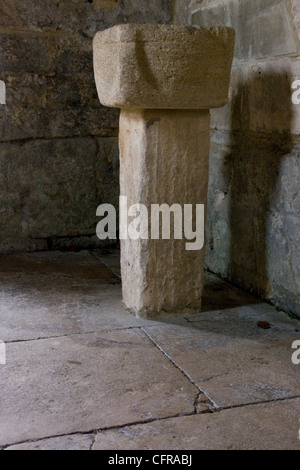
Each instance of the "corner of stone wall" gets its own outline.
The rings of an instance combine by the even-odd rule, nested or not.
[[[0,252],[29,251],[64,248],[76,249],[103,245],[95,236],[97,222],[96,211],[99,204],[108,203],[118,206],[119,187],[118,178],[118,111],[101,106],[97,95],[93,70],[92,39],[96,32],[124,22],[147,23],[171,23],[171,0],[108,0],[78,1],[62,0],[56,1],[10,0],[1,2],[0,37],[0,79],[6,83],[6,106],[0,104],[0,227]]]
[[[209,199],[208,209],[206,266],[211,271],[257,294],[290,313],[300,315],[300,106],[292,104],[292,83],[300,77],[300,4],[298,0],[204,0],[200,1],[176,0],[174,23],[204,26],[232,26],[236,31],[236,46],[228,104],[224,108],[211,111],[212,121]]]

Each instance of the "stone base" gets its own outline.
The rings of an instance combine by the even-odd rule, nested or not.
[[[121,195],[128,197],[128,207],[139,202],[147,207],[150,221],[151,204],[180,204],[183,209],[183,204],[206,204],[207,198],[209,152],[210,134],[210,111],[139,110],[122,110],[120,121],[120,177]],[[121,265],[124,303],[139,317],[151,318],[172,313],[183,313],[200,310],[202,293],[205,250],[191,251],[186,250],[187,239],[175,240],[171,231],[171,240],[143,240],[121,240]],[[171,216],[171,228],[173,225]]]

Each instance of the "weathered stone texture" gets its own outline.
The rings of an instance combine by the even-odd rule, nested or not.
[[[212,144],[210,163],[210,175],[207,235],[207,253],[206,262],[209,269],[253,290],[263,296],[274,300],[279,306],[300,315],[299,294],[299,269],[300,265],[299,254],[300,235],[299,198],[299,189],[298,182],[300,177],[299,154],[299,147],[290,148],[285,139],[276,141],[272,138],[246,137],[242,132],[228,145]]]
[[[294,399],[275,403],[271,403],[226,410],[220,413],[199,415],[180,419],[170,419],[148,424],[126,427],[120,430],[110,430],[98,433],[93,450],[121,450],[125,449],[133,451],[137,449],[173,451],[204,450],[299,450],[298,427],[298,419],[294,417],[298,412],[300,400]]]
[[[0,195],[1,207],[0,219],[1,226],[0,243],[1,251],[9,251],[45,248],[47,244],[55,245],[59,239],[68,238],[88,237],[90,244],[95,243],[94,239],[96,223],[96,209],[99,204],[109,201],[117,206],[119,193],[118,182],[118,150],[117,139],[86,138],[79,139],[32,140],[25,143],[0,143],[0,178],[2,191]]]
[[[208,312],[203,311],[199,314],[185,316],[191,324],[189,328],[184,328],[180,325],[165,325],[161,324],[144,328],[151,338],[180,369],[184,371],[212,402],[217,409],[283,399],[299,397],[300,378],[297,367],[291,362],[291,347],[300,323],[293,319],[289,319],[285,313],[277,312],[270,307],[262,303],[257,305],[247,305],[225,309],[221,311],[216,309]],[[258,327],[258,323],[262,318],[271,325],[266,331]],[[234,306],[234,297],[230,298]]]
[[[300,75],[300,64],[298,60],[284,58],[277,60],[265,60],[257,62],[241,63],[235,64],[232,68],[229,96],[229,103],[225,107],[211,111],[212,119],[211,123],[212,129],[223,131],[251,130],[251,132],[300,134],[300,106],[293,106],[291,98],[292,84]]]
[[[299,336],[300,322],[212,275],[206,273],[202,313],[155,321],[138,319],[124,311],[121,302],[121,284],[115,284],[115,277],[92,252],[82,250],[78,253],[48,252],[4,255],[0,256],[0,338],[7,343],[7,365],[0,367],[1,392],[0,411],[0,447],[6,450],[171,449],[279,449],[299,448],[299,367],[291,362],[291,344]],[[106,255],[100,250],[98,256],[106,259],[106,265],[116,266],[119,255],[118,250]],[[258,320],[270,324],[270,329],[258,328]]]
[[[172,313],[182,314],[188,311],[200,311],[203,286],[204,256],[204,212],[199,215],[199,204],[206,206],[208,179],[209,134],[210,122],[209,109],[222,106],[227,102],[230,72],[233,58],[235,33],[231,28],[201,28],[173,25],[120,25],[97,34],[93,42],[95,75],[100,102],[106,106],[121,107],[120,128],[120,186],[122,198],[126,198],[126,226],[128,208],[141,203],[147,214],[138,206],[136,211],[140,213],[139,231],[133,238],[122,221],[120,230],[122,263],[123,301],[138,316],[149,318]],[[188,235],[188,230],[193,231],[195,227],[187,227],[186,204],[197,212],[196,233]],[[162,217],[163,223],[168,219],[168,233],[161,227],[160,214],[165,208],[169,212]],[[155,221],[152,217],[154,204],[158,210]],[[155,227],[158,233],[153,233]]]
[[[287,0],[288,6],[290,2],[291,8],[291,16],[293,20],[293,21],[297,36],[298,36],[300,42],[300,5],[299,0]]]
[[[144,204],[151,212],[151,204],[194,204],[206,204],[208,175],[209,135],[209,111],[140,110],[122,110],[120,125],[120,176],[121,196],[128,196],[128,207],[137,203]],[[177,313],[200,308],[203,284],[204,249],[195,251],[187,251],[185,245],[187,240],[174,240],[172,236],[170,240],[122,240],[121,251],[122,263],[123,295],[125,304],[140,316],[155,317],[158,313],[171,312],[175,307]]]
[[[225,105],[227,101],[229,81],[233,55],[235,34],[231,28],[198,28],[182,26],[158,25],[120,25],[97,34],[94,40],[94,58],[95,76],[100,102],[106,106],[131,109],[204,109],[217,108]]]
[[[49,138],[82,135],[101,135],[106,136],[117,135],[118,119],[118,113],[103,108],[99,103],[94,83],[92,57],[90,40],[57,35],[35,34],[31,35],[15,34],[2,34],[0,38],[0,47],[1,79],[5,81],[7,89],[7,105],[0,108],[1,141],[20,139],[45,137]]]
[[[84,433],[99,429],[172,416],[193,413],[197,389],[155,346],[140,329],[97,333],[9,344],[7,348],[10,361],[1,369],[2,397],[0,405],[1,423],[6,423],[0,427],[0,446],[31,440],[75,433],[79,430]]]
[[[16,28],[24,30],[53,32],[62,31],[78,35],[84,35],[92,38],[96,32],[118,23],[169,23],[171,20],[171,4],[170,0],[130,0],[94,0],[92,3],[87,0],[59,0],[57,3],[52,0],[41,0],[37,2],[33,0],[11,0],[8,2],[4,2],[0,7],[0,28]]]
[[[211,111],[212,140],[210,162],[210,179],[208,202],[207,243],[206,265],[208,269],[252,290],[292,313],[300,314],[300,270],[299,248],[300,244],[299,189],[300,172],[299,159],[300,105],[294,105],[291,98],[293,81],[300,78],[300,62],[297,56],[300,14],[298,1],[268,0],[216,0],[190,3],[186,0],[185,4],[191,14],[190,20],[194,25],[209,26],[230,25],[236,29],[236,59],[232,70],[228,106]]]
[[[93,434],[84,435],[80,434],[75,434],[71,435],[42,440],[35,442],[28,442],[24,444],[19,444],[8,447],[6,451],[47,451],[57,450],[70,451],[90,451],[93,444],[94,439]]]
[[[92,49],[92,39],[96,32],[120,23],[134,22],[141,23],[167,23],[171,21],[170,0],[95,0],[91,3],[87,0],[40,0],[11,0],[0,4],[0,77],[7,85],[7,106],[0,106],[0,156],[2,186],[0,191],[1,209],[1,231],[0,251],[45,249],[50,244],[54,248],[89,246],[96,246],[98,242],[95,233],[97,206],[102,202],[117,204],[118,187],[118,163],[117,144],[110,138],[118,136],[118,110],[104,108],[99,102],[94,79]]]
[[[297,48],[290,23],[287,8],[284,0],[218,0],[214,1],[206,1],[198,7],[201,8],[192,14],[191,24],[202,26],[230,26],[235,29],[237,36],[235,55],[236,59],[242,59],[247,60],[253,57],[258,58],[265,57],[271,55],[275,56],[292,53],[296,52]]]
[[[189,11],[188,4],[189,3],[184,0],[174,0],[173,3],[173,20],[174,24],[186,24],[188,23],[188,19]]]
[[[7,89],[7,107],[0,107],[0,117],[1,137],[2,141],[38,138],[55,138],[81,136],[85,137],[90,135],[108,137],[118,135],[118,118],[119,114],[117,110],[110,110],[101,106],[98,100],[92,73],[80,73],[60,76],[16,73],[5,72],[0,75],[6,83]]]

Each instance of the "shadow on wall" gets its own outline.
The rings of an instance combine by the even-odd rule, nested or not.
[[[273,73],[257,70],[255,74],[238,85],[234,92],[231,103],[231,139],[228,152],[225,156],[222,171],[225,176],[226,185],[230,198],[228,214],[229,222],[229,255],[228,278],[233,282],[249,289],[266,299],[273,298],[273,277],[280,278],[285,261],[288,255],[283,232],[282,234],[277,211],[278,198],[277,190],[281,166],[286,154],[292,151],[291,130],[292,111],[291,90],[291,78],[289,72]]]
[[[222,181],[224,202],[218,203],[216,194],[221,188],[214,182],[216,169],[212,167],[211,178],[209,219],[211,237],[208,243],[207,265],[210,270],[219,273],[237,285],[244,287],[266,299],[272,299],[274,295],[274,283],[280,282],[280,277],[284,276],[285,265],[288,270],[288,247],[285,236],[289,228],[283,227],[279,214],[284,210],[278,192],[282,164],[292,149],[291,130],[292,113],[291,86],[292,79],[288,70],[278,73],[262,70],[257,66],[255,72],[240,80],[233,90],[230,106],[230,140],[226,152],[222,156],[217,172]],[[225,237],[223,241],[216,242],[217,237]]]

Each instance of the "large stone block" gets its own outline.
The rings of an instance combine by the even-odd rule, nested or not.
[[[210,160],[210,177],[208,206],[207,241],[206,265],[211,271],[216,272],[272,300],[285,309],[299,314],[299,298],[300,294],[299,275],[299,245],[300,221],[299,180],[300,176],[299,157],[299,149],[284,138],[258,135],[247,136],[241,131],[225,145],[221,142],[212,144]]]
[[[225,105],[227,101],[228,89],[234,44],[234,31],[229,28],[219,28],[207,29],[182,26],[150,25],[121,25],[97,34],[94,40],[94,58],[95,76],[100,100],[103,105],[120,108],[159,109],[208,109]]]
[[[79,135],[84,136],[89,135],[112,136],[117,134],[118,122],[118,111],[104,109],[99,102],[94,84],[92,58],[92,46],[90,40],[71,39],[65,36],[29,35],[10,34],[1,36],[0,55],[0,78],[5,81],[7,89],[7,105],[0,108],[0,119],[1,127],[0,140],[5,141],[30,138],[61,137]]]
[[[258,132],[272,132],[300,134],[300,105],[293,104],[292,99],[292,84],[296,79],[300,77],[300,61],[286,58],[279,60],[270,60],[248,65],[245,71],[248,81],[249,128],[253,131]]]
[[[99,451],[104,450],[114,452],[122,451],[125,447],[128,450],[145,449],[153,451],[161,451],[165,453],[171,450],[175,453],[179,450],[185,452],[192,450],[198,451],[205,450],[247,450],[299,450],[298,429],[297,415],[300,404],[300,399],[279,400],[252,406],[233,407],[218,413],[198,415],[157,421],[143,425],[138,425],[100,432],[96,437],[96,441],[93,449]],[[13,446],[11,450],[27,450],[51,447],[51,440],[33,443]],[[67,448],[71,438],[64,437],[52,443],[52,449]],[[257,354],[250,354],[252,361],[264,361],[257,358]],[[77,448],[83,445],[77,436],[73,438],[77,444]],[[235,389],[232,385],[228,390],[248,388],[239,384]],[[218,353],[214,350],[214,357],[222,358],[222,353]],[[231,349],[231,354],[225,356],[230,360],[233,353]],[[221,372],[218,376],[222,379],[225,374]],[[241,368],[240,362],[237,366],[237,373]],[[255,386],[258,390],[263,387],[260,384]],[[218,391],[220,387],[219,382],[215,387]],[[218,374],[210,374],[213,378]],[[240,350],[245,353],[241,345]],[[207,355],[202,353],[202,358]],[[240,353],[236,354],[240,359]],[[200,364],[196,360],[194,364]],[[204,383],[200,382],[202,388]],[[232,323],[236,323],[235,318]]]
[[[82,37],[65,35],[62,32],[55,35],[50,35],[38,33],[27,34],[26,33],[0,33],[0,68],[1,72],[8,72],[57,75],[65,75],[73,73],[93,73],[91,46],[90,40]]]
[[[0,73],[6,84],[7,95],[6,106],[0,106],[0,141],[7,141],[31,138],[87,136],[91,135],[102,136],[116,136],[118,131],[118,111],[102,107],[99,102],[94,84],[93,75],[88,73],[71,74],[67,75],[19,73],[13,72]]]
[[[240,64],[235,64],[232,70],[230,84],[228,104],[223,108],[211,110],[211,125],[213,129],[224,131],[235,131],[239,130],[269,133],[282,133],[300,135],[300,106],[292,103],[292,83],[300,77],[300,61],[296,59],[285,58],[277,60],[270,60]]]
[[[1,367],[2,399],[0,403],[1,423],[7,423],[0,428],[0,446],[24,441],[69,434],[113,427],[122,427],[129,423],[146,422],[150,419],[158,420],[171,416],[193,414],[197,389],[155,346],[139,328],[130,330],[78,335],[34,341],[8,344],[9,363],[5,367]],[[127,384],[123,388],[120,384]]]
[[[147,24],[151,23],[160,24],[170,24],[172,21],[172,6],[173,0],[119,0],[119,6],[118,17],[117,19],[119,23],[126,23]]]
[[[0,242],[1,251],[30,250],[46,248],[48,242],[55,245],[56,240],[65,238],[65,244],[70,245],[68,238],[95,237],[97,220],[96,211],[99,204],[112,201],[116,203],[119,193],[117,169],[113,170],[118,159],[117,139],[98,139],[92,138],[78,139],[74,138],[58,140],[36,140],[25,143],[12,143],[0,144],[0,181],[1,185],[0,200],[1,211],[0,216],[1,227]]]
[[[295,52],[297,48],[289,18],[285,0],[220,0],[218,1],[207,1],[200,5],[200,8],[192,13],[191,18],[191,24],[208,27],[223,26],[230,26],[234,28],[236,32],[236,44],[235,55],[236,59],[248,60],[253,57],[258,58],[288,54]]]
[[[61,0],[58,2],[51,0],[40,0],[37,2],[30,0],[10,0],[0,4],[0,28],[7,29],[18,29],[31,31],[62,32],[72,33],[72,35],[85,35],[91,38],[99,31],[107,28],[117,23],[125,23],[129,22],[138,23],[171,23],[171,0],[130,0],[95,0],[91,1],[85,0]]]
[[[296,30],[299,40],[300,42],[300,5],[299,0],[290,0],[291,4],[291,12],[293,20],[294,26]]]
[[[116,141],[96,139],[100,136],[116,136],[118,126],[118,111],[105,109],[99,104],[94,83],[92,56],[92,38],[96,32],[122,22],[151,23],[169,23],[171,19],[171,0],[62,0],[58,1],[50,0],[9,0],[0,3],[0,80],[4,80],[7,86],[7,106],[0,106],[0,141],[24,141],[0,146],[1,180],[3,184],[0,191],[1,207],[0,251],[45,249],[50,246],[60,248],[73,245],[75,240],[78,247],[97,242],[94,229],[96,206],[102,202],[118,204],[118,180],[117,176],[118,156]],[[72,139],[74,137],[96,136],[94,140]],[[71,137],[71,139],[51,141],[46,139]],[[33,143],[25,140],[44,138]],[[49,237],[55,237],[49,246]]]

